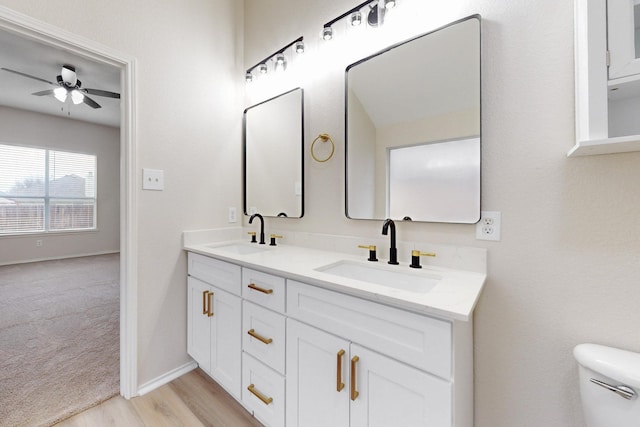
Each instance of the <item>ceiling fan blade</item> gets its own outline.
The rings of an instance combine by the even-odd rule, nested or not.
[[[101,108],[101,106],[96,102],[92,99],[85,95],[84,95],[82,103],[83,102],[94,109]]]
[[[54,89],[49,89],[51,90],[47,90],[33,93],[32,95],[39,96],[54,95]]]
[[[56,86],[59,86],[55,83],[53,83],[44,79],[43,79],[27,74],[17,71],[6,68],[0,68],[1,70],[16,74],[25,77],[40,81],[46,83]]]
[[[120,94],[113,92],[96,89],[94,89],[84,88],[83,91],[91,95],[106,97],[119,99],[120,98]]]

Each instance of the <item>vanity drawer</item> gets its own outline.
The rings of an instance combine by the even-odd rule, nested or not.
[[[257,304],[261,305],[277,312],[284,313],[285,309],[285,280],[284,278],[245,268],[242,268],[242,296],[247,299]]]
[[[285,378],[264,365],[246,353],[243,353],[242,365],[243,371],[242,403],[252,412],[255,417],[267,426],[279,427],[284,426],[285,420]]]
[[[285,373],[285,317],[272,311],[266,309],[245,300],[243,303],[243,350],[247,352],[263,363],[283,374]]]
[[[287,312],[289,316],[387,355],[423,370],[430,372],[444,379],[452,379],[452,324],[447,321],[421,315],[343,294],[294,281],[287,280]]]
[[[221,261],[198,254],[189,252],[188,255],[188,274],[203,281],[236,295],[241,295],[241,267],[236,265]]]

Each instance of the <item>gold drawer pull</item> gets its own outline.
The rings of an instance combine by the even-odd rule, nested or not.
[[[207,313],[208,317],[212,317],[214,316],[213,309],[213,304],[212,299],[214,295],[214,293],[213,292],[209,292],[208,295],[208,304]]]
[[[247,333],[251,336],[257,339],[265,344],[269,344],[273,342],[273,339],[271,338],[265,338],[260,335],[256,333],[254,329],[250,329]]]
[[[271,404],[273,400],[273,398],[271,397],[266,397],[262,394],[256,390],[254,384],[250,384],[247,389],[254,395],[267,405]]]
[[[203,315],[208,314],[207,303],[207,297],[208,291],[204,290],[202,294],[202,299]]]
[[[356,364],[359,360],[359,356],[354,356],[351,360],[351,381],[350,385],[351,393],[351,400],[354,402],[359,395],[359,393],[356,389],[357,384],[356,383]]]
[[[267,294],[271,294],[273,293],[273,289],[266,289],[259,287],[252,283],[248,285],[248,288],[261,292]]]
[[[337,354],[337,391],[340,392],[345,386],[345,385],[342,381],[342,359],[345,353],[345,350],[341,349]]]

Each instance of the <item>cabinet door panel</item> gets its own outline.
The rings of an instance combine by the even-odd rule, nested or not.
[[[351,427],[383,427],[392,426],[415,427],[452,427],[451,397],[452,393],[451,383],[354,344],[351,344],[351,358],[358,356],[359,359],[355,366],[356,388],[359,394],[357,398],[351,402]]]
[[[197,279],[190,277],[188,279],[188,354],[195,359],[198,364],[205,372],[209,373],[211,368],[210,363],[211,348],[210,341],[210,319],[206,313],[208,301],[208,293],[211,287]]]
[[[349,342],[293,320],[287,319],[287,375],[286,380],[287,388],[286,423],[287,427],[349,427],[349,399],[348,392],[349,350]],[[342,368],[340,375],[345,386],[341,391],[337,391],[338,367],[338,353],[342,349],[345,353],[341,356]]]
[[[241,394],[241,299],[217,288],[212,288],[214,294],[212,298],[213,304],[213,314],[211,326],[211,376],[228,390],[232,394],[239,399]]]

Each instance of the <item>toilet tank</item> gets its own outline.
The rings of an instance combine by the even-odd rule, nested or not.
[[[580,344],[574,348],[574,355],[579,365],[579,377],[582,405],[587,427],[640,427],[640,399],[637,395],[640,391],[640,354],[605,346],[593,344]],[[600,381],[600,385],[592,381]],[[613,390],[606,387],[610,386]]]

